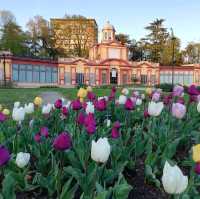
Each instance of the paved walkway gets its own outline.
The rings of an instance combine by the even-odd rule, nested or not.
[[[43,104],[51,103],[52,105],[58,98],[62,99],[60,98],[64,98],[60,93],[52,91],[46,91],[48,92],[43,92],[40,94],[40,98],[41,96],[43,100]]]

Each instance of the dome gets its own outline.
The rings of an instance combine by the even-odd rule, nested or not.
[[[109,21],[107,21],[103,28],[103,30],[114,30],[115,32],[115,29],[113,25],[111,25]]]

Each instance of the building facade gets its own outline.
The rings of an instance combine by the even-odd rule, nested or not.
[[[20,86],[56,85],[63,86],[74,86],[78,84],[85,84],[95,86],[106,85],[111,84],[122,85],[134,83],[138,84],[153,85],[161,83],[172,83],[172,68],[174,68],[174,83],[188,85],[193,83],[196,84],[200,84],[200,64],[196,64],[179,66],[161,66],[157,63],[153,63],[145,61],[137,62],[130,62],[128,59],[128,50],[126,46],[115,40],[115,29],[108,21],[102,29],[102,38],[100,43],[97,43],[90,47],[88,59],[80,58],[60,58],[56,61],[27,58],[21,58],[10,55],[4,56],[0,56],[0,80],[4,80],[4,70],[6,80],[13,81]]]
[[[98,41],[98,27],[96,22],[95,19],[79,18],[71,18],[67,19],[51,19],[50,21],[53,35],[52,33],[55,47],[57,50],[69,55],[73,52],[74,54],[74,50],[78,55],[80,49],[87,54],[91,46],[97,43]]]

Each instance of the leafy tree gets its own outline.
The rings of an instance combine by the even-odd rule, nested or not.
[[[156,62],[161,62],[161,59],[165,44],[167,39],[168,39],[169,35],[166,28],[163,25],[163,24],[165,20],[163,19],[156,19],[156,20],[150,23],[149,26],[145,27],[146,30],[149,31],[149,34],[142,40],[145,41],[146,51],[147,49],[150,53],[151,61]]]
[[[6,25],[10,22],[16,23],[16,19],[12,12],[7,10],[0,10],[0,27],[4,27]]]
[[[115,39],[123,44],[130,44],[131,40],[130,41],[129,35],[121,33],[115,35]]]
[[[0,48],[2,50],[10,50],[13,54],[18,55],[27,55],[29,48],[28,50],[27,41],[28,37],[27,36],[22,30],[20,26],[19,26],[14,22],[11,21],[4,25],[4,26],[1,30]]]

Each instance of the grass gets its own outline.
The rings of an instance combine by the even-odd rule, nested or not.
[[[76,98],[77,92],[78,90],[75,88],[14,88],[10,89],[0,89],[0,104],[1,104],[5,107],[12,108],[13,104],[15,101],[19,101],[23,104],[25,103],[32,102],[35,97],[40,95],[42,92],[53,91],[57,92],[64,96],[66,98],[71,100]],[[94,90],[93,88],[94,93],[98,96],[104,96],[109,94],[110,90],[110,89],[95,88]]]

